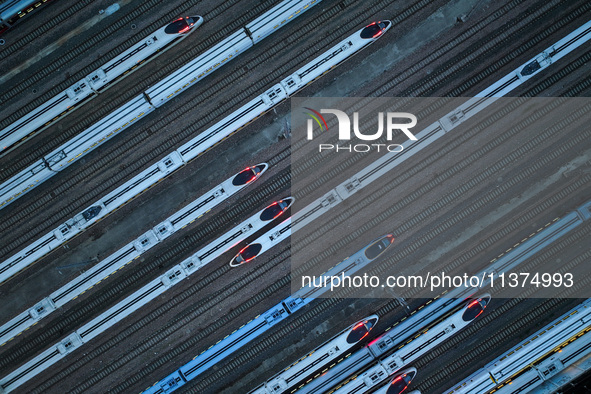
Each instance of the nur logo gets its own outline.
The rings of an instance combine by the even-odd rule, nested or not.
[[[305,112],[313,119],[308,119],[307,124],[307,140],[313,140],[313,136],[314,120],[318,125],[321,131],[328,130],[328,126],[326,121],[322,114],[332,114],[336,116],[338,123],[338,132],[339,140],[351,140],[351,123],[353,124],[353,132],[358,139],[365,141],[372,141],[377,140],[382,137],[384,130],[384,123],[386,123],[386,136],[388,141],[392,141],[394,130],[400,130],[411,140],[417,141],[417,138],[408,130],[417,125],[417,119],[415,115],[409,113],[397,112],[389,112],[384,116],[383,112],[378,112],[378,130],[372,134],[363,134],[359,129],[359,112],[353,112],[353,123],[345,112],[335,109],[322,109],[318,112],[308,107],[304,108],[311,112]],[[407,122],[399,123],[403,119],[409,120]]]

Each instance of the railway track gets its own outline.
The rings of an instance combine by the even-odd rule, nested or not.
[[[472,157],[472,160],[477,160],[479,156],[477,155]],[[57,332],[64,329],[62,326],[61,328],[59,328]],[[419,194],[425,191],[427,189],[419,191]],[[546,136],[543,136],[539,138],[543,138]],[[514,130],[513,132],[515,133],[516,131]],[[479,153],[480,155],[484,153]],[[577,141],[579,140],[575,140],[573,141]],[[450,174],[445,174],[448,175]],[[399,208],[401,207],[396,207]],[[507,138],[509,138],[508,136]],[[467,163],[466,165],[468,165]],[[501,139],[502,141],[502,138]],[[54,334],[55,336],[55,333]]]
[[[567,194],[573,190],[564,189],[562,191],[546,201],[545,202],[545,206],[540,206],[536,208],[536,210],[530,212],[522,218],[522,217],[515,221],[513,231],[520,225],[522,226],[530,221],[535,214],[538,214],[554,204],[558,201],[564,200],[564,194]],[[425,240],[431,240],[433,236],[447,227],[447,220],[442,220],[441,228],[442,230],[434,231],[431,236],[425,238]],[[575,187],[580,187],[588,183],[589,179],[584,179],[576,185],[572,185]],[[404,223],[409,223],[408,227],[415,225],[416,227],[416,221],[411,220]],[[379,265],[391,266],[392,260],[389,262],[384,262]],[[397,250],[397,256],[405,254],[404,251]],[[406,228],[400,231],[405,233],[412,230],[410,228]],[[413,241],[413,244],[417,243],[425,245],[426,241],[422,242],[420,241]],[[252,354],[243,356],[243,358],[252,357],[254,356]],[[238,367],[237,363],[227,369],[230,370],[234,367]],[[339,226],[334,225],[329,229],[333,230]],[[204,385],[196,389],[198,390],[203,389]],[[471,207],[472,209],[467,208],[466,211],[470,211],[474,209]],[[344,239],[342,243],[346,243],[348,239]],[[333,250],[329,250],[328,254],[335,251]],[[220,377],[216,371],[216,377]],[[341,247],[344,245],[340,245],[336,247]],[[408,248],[412,250],[416,248]]]
[[[84,386],[84,383],[82,383],[79,389],[78,387],[77,390],[82,390],[82,386]],[[411,225],[409,224],[410,227],[408,228],[412,228],[412,226],[413,226],[417,225],[417,223],[420,223],[418,222]],[[514,184],[517,184],[518,181],[515,181]],[[588,180],[586,180],[587,182],[588,184]],[[474,211],[470,213],[476,212]],[[89,386],[85,386],[86,388]],[[506,187],[509,188],[509,187],[510,186]],[[540,165],[542,165],[541,163]],[[588,85],[587,86],[588,88]]]
[[[16,52],[20,51],[32,41],[37,38],[45,34],[46,34],[57,26],[70,18],[78,12],[94,2],[91,0],[84,0],[76,3],[54,18],[47,22],[40,25],[32,32],[24,36],[14,43],[0,50],[0,56],[7,57]],[[5,101],[2,97],[0,101]]]
[[[61,188],[63,189],[58,189],[58,192],[60,192],[64,189],[67,189],[65,188]],[[9,243],[9,245],[14,245],[11,243]],[[26,234],[29,236],[30,236],[30,234]]]
[[[527,333],[540,326],[540,320],[549,320],[552,314],[559,313],[568,307],[568,300],[557,299],[543,300],[543,306],[537,309],[533,315],[506,325],[501,336],[463,357],[465,360],[456,360],[446,363],[448,367],[438,368],[437,379],[426,378],[430,386],[418,386],[424,392],[432,392],[433,388],[440,387],[441,379],[450,377],[452,371],[460,370],[475,363],[483,364],[483,357],[493,357],[491,351],[508,347],[509,342],[518,340],[519,336]],[[195,392],[204,392],[215,387],[219,390],[219,381],[228,375],[236,377],[236,370],[245,365],[249,360],[260,359],[265,351],[273,353],[272,345],[276,345],[290,335],[283,337],[278,331],[272,340],[265,339],[255,345],[249,346],[247,350],[235,357],[228,363],[198,382],[192,384],[191,390]],[[422,366],[432,362],[443,354],[453,349],[463,348],[459,345],[476,336],[481,327],[498,327],[491,322],[497,321],[508,312],[509,308],[506,303],[492,312],[488,311],[483,320],[461,332],[413,365],[422,370]],[[536,264],[536,260],[543,260],[547,258],[559,256],[564,249],[572,246],[583,238],[588,237],[591,231],[591,225],[587,224],[585,228],[571,234],[546,250],[530,263],[524,265],[525,270]],[[371,311],[383,317],[394,310],[398,304],[397,300],[387,301],[382,300]],[[591,280],[587,279],[579,284],[578,289],[570,289],[561,296],[567,297],[587,286]],[[591,252],[587,251],[581,255],[573,262],[572,266],[587,262]],[[521,308],[522,299],[510,299],[510,308]],[[299,326],[290,321],[289,328],[298,333]],[[533,296],[534,290],[528,292],[528,296]],[[123,384],[116,389],[127,387]],[[302,316],[303,320],[310,317]]]
[[[449,357],[449,353],[452,348],[460,343],[468,341],[486,327],[494,327],[493,322],[499,321],[512,310],[519,310],[522,306],[524,299],[507,299],[504,304],[485,315],[481,321],[462,332],[455,338],[457,343],[446,343],[422,359],[418,365],[427,365],[437,359],[444,362],[439,370],[421,377],[418,388],[427,392],[439,392],[443,388],[453,385],[456,382],[449,382],[451,376],[457,377],[455,381],[460,381],[464,368],[471,366],[480,366],[484,365],[517,340],[520,332],[527,334],[543,325],[540,321],[549,320],[552,315],[559,313],[569,308],[573,302],[572,295],[585,286],[589,286],[591,279],[587,277],[579,282],[576,288],[567,289],[560,294],[560,298],[540,299],[538,307],[529,310],[527,314],[514,313],[520,317],[509,322],[496,332],[488,333],[486,341],[482,342],[480,346],[474,346],[459,357]],[[591,233],[591,226],[587,225],[583,228],[564,238],[537,257],[537,259],[552,257],[557,259],[564,250],[573,245],[583,237],[588,238]],[[587,263],[591,255],[591,250],[581,254],[573,261],[573,265]],[[444,353],[448,354],[446,358],[439,357]],[[529,296],[534,296],[534,291],[529,291]],[[532,262],[528,265],[533,266]]]
[[[150,259],[146,257],[143,263],[129,268],[124,276],[119,275],[110,280],[107,288],[103,285],[100,293],[83,303],[63,309],[68,311],[66,316],[54,317],[43,324],[42,332],[38,333],[24,343],[15,343],[9,342],[1,348],[0,373],[4,373],[9,368],[31,357],[48,343],[59,340],[64,332],[72,331],[92,317],[97,310],[101,310],[104,306],[113,304],[125,294],[128,294],[156,276],[163,273],[181,259],[198,249],[198,245],[211,238],[223,229],[225,224],[236,222],[268,204],[278,195],[288,193],[289,187],[289,170],[283,170],[259,187],[256,193],[249,193],[246,197],[242,197],[236,205],[203,222],[195,229],[189,233],[184,232],[174,244],[167,247],[165,251],[160,251],[157,257]],[[283,154],[283,161],[288,157]],[[146,256],[154,255],[147,252]],[[22,335],[30,336],[28,332]],[[280,164],[272,160],[275,165]]]
[[[523,97],[534,97],[539,95],[571,74],[582,68],[587,62],[591,60],[591,51],[583,54],[561,69],[551,74],[546,78],[524,92]],[[408,172],[399,175],[398,178],[401,182],[414,176],[451,152],[453,147],[446,146],[434,153]],[[357,161],[357,157],[353,156],[352,158],[345,161],[337,167],[304,190],[305,192],[310,193],[316,187],[338,175],[344,169],[354,165]],[[472,138],[484,129],[500,119],[499,115],[496,117],[489,117],[481,122],[481,124],[457,136],[458,139],[467,140]],[[578,83],[563,92],[563,97],[575,97],[585,93],[591,86],[591,77],[577,82]],[[299,164],[293,171],[297,176],[317,166],[322,165],[322,161],[317,161],[315,157]],[[525,102],[525,99],[520,99],[504,107],[502,111],[506,112],[510,111]],[[534,121],[537,116],[542,116],[539,114],[524,120],[519,127],[521,128],[528,123]],[[438,107],[434,106],[424,111],[426,116],[432,115]],[[545,108],[549,110],[560,104],[556,102]],[[510,137],[509,135],[503,134],[500,138]]]
[[[114,156],[110,155],[102,160],[96,165],[88,168],[81,174],[56,187],[52,195],[47,195],[38,199],[32,204],[21,210],[16,215],[11,215],[8,219],[8,225],[12,225],[19,221],[26,221],[31,222],[35,216],[42,223],[48,223],[51,217],[56,217],[43,208],[51,201],[53,196],[64,193],[76,183],[82,182],[103,167],[127,154],[128,149],[132,149],[127,146],[123,146],[119,151],[119,155]],[[39,231],[40,226],[33,226],[33,228],[16,240],[14,239],[3,242],[7,247],[0,249],[0,253],[8,256],[24,246],[28,240],[30,240],[47,230],[44,229]],[[60,207],[59,212],[70,216],[77,212],[78,206],[73,210],[74,203],[65,207]],[[98,193],[95,192],[90,199],[86,194],[86,199],[79,198],[77,201],[84,201],[84,204],[80,204],[80,208],[94,202]],[[165,126],[166,122],[175,117],[182,116],[187,113],[180,114],[176,113],[154,126],[157,129]],[[100,184],[103,186],[113,186],[117,184],[115,179],[111,178]],[[165,148],[158,151],[160,155],[165,153],[175,145],[171,143],[163,145]],[[147,164],[151,159],[144,159],[143,161],[134,163],[135,168],[140,169],[142,165]],[[141,143],[141,137],[137,137],[132,143]],[[39,211],[46,211],[46,216],[35,214]],[[406,10],[409,12],[417,7],[412,7]],[[404,12],[400,17],[405,16]],[[310,166],[314,163],[307,163]],[[504,7],[502,10],[507,11]]]
[[[464,65],[467,61],[473,63],[484,54],[479,51],[486,45],[487,39],[480,40],[469,48],[470,53],[463,53],[453,56],[448,52],[458,47],[460,43],[488,25],[493,23],[505,13],[511,11],[512,7],[517,5],[518,1],[509,4],[496,12],[489,18],[456,37],[439,50],[420,61],[417,65],[394,76],[387,81],[383,82],[383,86],[375,93],[376,96],[395,97],[408,97],[429,96],[443,83],[448,79],[453,79],[465,72]],[[442,94],[447,97],[461,97],[466,95],[487,77],[496,72],[501,72],[509,62],[515,61],[516,57],[512,51],[495,62],[486,62],[489,66],[461,84],[462,90],[454,89]],[[398,87],[403,82],[415,75],[421,70],[440,59],[444,53],[455,59],[462,59],[457,65],[450,61],[437,73],[439,77],[433,76],[412,86],[401,92]],[[502,36],[505,31],[504,26],[495,32],[494,37],[502,48],[504,43],[524,36],[525,29],[518,24],[509,26],[515,30],[512,35]],[[324,173],[324,177],[317,180],[316,184],[310,186],[311,190],[337,175],[342,169],[352,165],[360,159],[359,155],[353,155],[349,160],[331,171]],[[556,12],[558,5],[556,1],[551,3],[541,2],[544,12],[540,15],[532,11],[527,15],[521,17],[531,17],[537,19],[551,15]],[[297,174],[309,171],[319,165],[320,156],[317,156],[298,164],[294,171]],[[427,117],[439,108],[434,104],[431,111],[424,111]],[[544,42],[535,35],[531,38],[538,44]],[[489,59],[493,48],[486,46]],[[326,142],[330,144],[336,144],[337,140],[333,139]],[[537,95],[540,89],[532,91],[532,95]],[[579,16],[585,11],[577,10],[577,15]],[[525,19],[529,27],[532,21]],[[377,141],[384,144],[385,139]]]
[[[234,282],[228,287],[202,299],[180,314],[166,326],[151,335],[142,343],[137,346],[135,351],[127,357],[121,359],[119,363],[124,363],[150,350],[153,344],[163,340],[176,330],[185,325],[187,321],[203,317],[213,306],[218,305],[220,300],[230,296],[237,290],[252,282],[260,279],[267,274],[289,255],[289,251],[283,250],[276,254],[259,270],[253,272]],[[125,339],[136,330],[153,322],[154,318],[169,310],[170,304],[164,304],[157,308],[142,320],[132,325],[118,335],[90,353],[88,358],[79,360],[65,370],[43,384],[35,388],[32,392],[43,392],[75,370],[83,366],[94,357],[98,357],[109,349],[116,349],[117,344]],[[220,317],[220,321],[229,323],[264,300],[289,283],[289,279],[283,278],[236,308]],[[201,290],[230,271],[229,265],[225,265],[184,291],[182,296],[174,298],[179,301],[188,299],[192,296],[198,295]],[[96,377],[88,382],[81,382],[77,387],[73,388],[73,392],[83,392],[91,387],[102,378],[117,370],[119,362],[101,371],[97,371]],[[191,340],[177,348],[180,351],[187,351],[199,341],[216,332],[217,326],[208,326],[191,338]],[[155,364],[159,365],[170,360],[175,356],[163,355]],[[145,375],[141,373],[131,378],[135,383],[139,382]],[[148,365],[145,370],[149,370],[157,366]]]
[[[423,245],[427,242],[432,239],[437,235],[449,228],[449,218],[446,218],[439,221],[438,225],[430,231],[423,237],[418,238],[417,240],[413,242],[413,246],[416,243]],[[481,205],[477,201],[469,205],[464,206],[460,211],[467,212],[467,214],[461,215],[454,213],[453,216],[454,217],[458,216],[465,217],[468,213],[470,214],[474,213],[477,208],[474,208]],[[402,255],[406,257],[412,252],[416,251],[416,248],[413,248],[412,245],[403,245],[397,252],[396,256]],[[408,221],[414,223],[408,226],[410,227],[404,230],[404,232],[410,232],[414,229],[420,225],[420,223],[424,223],[424,216],[423,220],[415,221]],[[286,286],[289,282],[286,277],[279,282],[284,281]],[[199,339],[191,339],[190,342],[193,343],[198,343]],[[528,219],[531,219],[531,217],[526,217],[528,218],[522,219],[521,223],[527,222]],[[393,262],[391,260],[388,262],[384,262],[383,266],[384,265],[389,265]],[[139,372],[138,379],[143,376],[143,372]],[[279,254],[287,253],[287,249],[285,249]],[[253,356],[248,354],[243,356],[249,358]],[[397,212],[391,212],[392,218]],[[109,368],[116,368],[119,366],[112,366]],[[588,179],[587,181],[582,183],[584,184],[588,183]],[[317,262],[310,262],[311,264],[315,264]],[[43,386],[45,390],[48,387]],[[474,177],[478,178],[478,174]],[[333,230],[335,225],[333,222]],[[158,340],[153,338],[150,340]],[[182,346],[185,348],[186,344]],[[250,302],[249,305],[253,305]],[[187,324],[186,320],[184,324]],[[173,352],[177,352],[174,349]],[[86,385],[85,388],[89,388]],[[200,336],[201,340],[203,338]],[[145,349],[149,347],[144,347]],[[191,342],[194,340],[195,342]],[[229,290],[232,291],[232,289]]]
[[[394,212],[402,210],[421,196],[426,194],[444,182],[462,171],[475,165],[483,156],[513,137],[523,130],[523,125],[518,125],[500,134],[490,143],[475,151],[452,167],[442,172],[426,183],[391,206],[387,212]],[[491,116],[482,123],[482,127],[474,127],[467,133],[459,136],[434,155],[417,164],[390,183],[381,187],[379,191],[366,198],[369,202],[362,201],[355,205],[354,210],[361,210],[370,203],[391,192],[402,185],[405,181],[418,174],[434,162],[451,152],[471,137],[469,134],[481,132],[496,121],[495,117]],[[537,146],[561,130],[562,126],[558,124],[550,127],[533,139],[482,172],[478,176],[445,197],[445,202],[439,203],[443,205],[458,198],[469,190],[475,187],[484,180],[488,179],[503,168],[513,164]],[[498,196],[522,182],[542,167],[565,154],[588,139],[586,132],[582,132],[570,142],[566,142],[536,163],[532,163],[518,174],[514,180],[504,182],[486,195],[482,203],[484,205],[494,201]],[[347,219],[350,213],[333,216],[320,227],[303,239],[301,244],[293,245],[297,248],[303,248],[312,243],[315,238],[326,232],[330,228]],[[296,199],[312,192],[317,185],[315,180],[312,184],[293,193]],[[427,217],[437,211],[441,206],[432,205],[423,211],[422,216]],[[567,118],[569,120],[580,119],[585,114],[582,110]],[[397,230],[403,233],[407,231],[407,226],[413,225],[407,220]],[[535,114],[520,122],[526,125],[541,115]],[[375,224],[379,223],[378,219]]]
[[[8,162],[8,166],[4,165],[2,176],[8,178],[19,172],[38,159],[54,150],[87,128],[115,110],[134,97],[145,91],[147,87],[154,84],[203,52],[232,33],[269,9],[273,4],[272,0],[267,0],[264,4],[258,5],[252,10],[252,14],[244,15],[199,44],[192,46],[177,56],[166,62],[166,65],[155,70],[145,77],[141,83],[135,83],[130,86],[128,82],[124,82],[126,90],[118,89],[118,93],[114,96],[110,91],[104,94],[109,96],[110,100],[102,105],[100,109],[84,116],[81,120],[76,122],[65,130],[61,130],[59,134],[48,132],[31,148],[27,149],[25,156],[20,153],[23,149],[16,151],[13,155],[19,154],[19,162],[9,161],[10,152],[5,159],[1,157],[0,162]],[[185,43],[179,45],[179,49],[171,49],[171,51],[184,49]],[[222,86],[226,87],[231,84],[223,82]],[[169,117],[166,124],[170,123],[173,118]],[[153,31],[153,25],[150,31],[146,32],[146,35]],[[147,138],[146,133],[139,138]],[[215,92],[215,89],[211,89],[210,94]],[[233,78],[234,82],[241,78]],[[242,0],[233,0],[237,3]],[[221,112],[215,113],[218,117]],[[23,148],[27,148],[26,144]]]
[[[102,42],[109,41],[117,41],[116,37],[120,34],[121,30],[131,25],[133,21],[147,14],[155,12],[157,6],[161,6],[161,2],[153,0],[143,2],[87,40],[70,49],[59,58],[47,64],[40,70],[33,75],[29,76],[0,95],[0,102],[7,102],[27,91],[44,79],[59,71],[72,65],[75,60],[86,57],[91,58],[91,51]],[[75,82],[83,78],[133,45],[154,31],[154,24],[149,24],[144,28],[139,30],[130,38],[119,44],[96,60],[85,66],[62,82],[54,86],[49,90],[4,118],[0,123],[0,129],[2,129],[69,87]],[[190,47],[187,52],[178,57],[170,58],[170,62],[165,68],[154,70],[161,77],[176,69],[239,27],[244,20],[248,20],[249,16],[243,16],[220,29],[217,33],[202,40],[196,45]],[[180,3],[157,20],[163,25],[200,3],[200,0],[191,0]],[[232,7],[245,0],[233,0],[222,3],[217,7],[207,13],[208,20],[213,20]],[[122,97],[131,98],[138,94],[141,89],[139,85],[135,90]],[[268,1],[257,7],[254,12],[259,12],[273,2]],[[8,48],[13,52],[23,50],[12,45]],[[76,2],[77,7],[81,4],[93,2]],[[104,110],[99,118],[107,114]],[[153,81],[160,79],[155,75]]]
[[[157,158],[167,153],[209,123],[246,99],[261,91],[267,85],[269,80],[274,81],[310,57],[315,51],[316,43],[307,46],[305,51],[298,56],[298,64],[286,61],[276,70],[268,75],[266,79],[252,86],[246,91],[234,96],[232,101],[222,106],[216,111],[205,116],[195,123],[149,150],[141,159],[132,163],[120,171],[114,171],[113,174],[83,196],[76,198],[74,203],[52,209],[46,209],[55,203],[55,197],[71,192],[75,185],[83,182],[102,170],[123,159],[143,141],[148,133],[142,133],[116,147],[109,153],[71,178],[54,180],[53,193],[35,197],[32,203],[13,212],[10,206],[7,210],[6,225],[15,227],[20,230],[19,222],[31,223],[23,234],[18,231],[5,235],[11,239],[4,239],[0,254],[7,257],[25,245],[30,240],[51,229],[48,223],[61,223],[54,218],[60,217],[62,221],[76,213],[119,184],[124,179],[139,171]],[[150,130],[160,130],[175,119],[190,116],[196,103],[191,101],[159,120],[154,119],[152,124],[145,126]],[[323,18],[299,31],[297,37],[305,37],[319,25],[326,22],[338,12],[345,12],[338,5],[323,13]],[[343,27],[333,34],[325,38],[320,44],[331,43],[351,30],[347,27]],[[221,88],[216,84],[203,93],[206,97],[198,102],[212,100]],[[365,19],[364,13],[378,9],[386,1],[374,5],[371,9],[364,9],[358,12],[355,17],[361,20]],[[260,64],[277,54],[281,47],[267,52],[265,56],[257,60]],[[230,88],[235,79],[227,79],[224,83],[225,88]],[[67,170],[66,176],[73,171]],[[425,1],[419,4],[424,7]],[[410,6],[409,10],[417,9]]]
[[[475,75],[452,89],[445,92],[445,96],[458,97],[469,92],[487,77],[496,73],[535,47],[546,43],[551,35],[555,34],[569,24],[587,14],[591,8],[591,4],[585,4],[574,7],[572,3],[569,11],[565,12],[564,3],[554,1],[545,3],[535,12],[529,12],[519,16],[505,27],[501,32],[490,39],[496,45],[490,46],[488,37],[472,45],[470,49],[470,53],[463,57],[460,62],[449,61],[414,86],[400,93],[403,98],[410,93],[421,95],[431,95],[440,88],[460,71],[466,72],[466,67],[487,64],[484,68]],[[551,24],[519,45],[510,45],[517,42],[528,32],[535,30],[535,25],[543,19],[547,20],[558,13],[562,13],[560,17],[554,20]],[[495,53],[494,49],[500,47],[511,47],[511,52],[509,56],[504,56],[493,62],[489,62]],[[396,85],[393,81],[385,84],[380,94],[388,95],[392,90],[396,90]]]

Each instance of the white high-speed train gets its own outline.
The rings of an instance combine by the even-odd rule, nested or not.
[[[335,390],[333,394],[343,394],[364,393],[379,387],[386,379],[451,337],[464,328],[482,314],[484,310],[489,303],[491,298],[489,294],[485,294],[470,301],[461,309],[429,329],[423,331],[399,347],[397,351],[386,357],[378,360],[373,366]]]
[[[59,308],[70,302],[150,249],[165,239],[199,218],[212,209],[240,191],[262,176],[268,167],[267,163],[262,163],[243,170],[218,185],[203,195],[199,197],[166,219],[93,266],[82,274],[42,299],[33,306],[22,312],[0,326],[0,346],[29,328]],[[269,210],[275,215],[282,214],[275,209],[276,205],[292,200],[286,199],[272,205]],[[18,270],[20,264],[16,263],[8,269]],[[49,241],[50,246],[53,242],[59,244],[60,240],[56,238]],[[263,218],[261,222],[266,223],[269,218]],[[7,273],[0,267],[2,274]],[[290,205],[286,202],[286,208]]]
[[[0,263],[0,283],[8,279],[82,232],[101,219],[118,208],[123,202],[135,197],[134,191],[146,189],[152,185],[150,181],[157,179],[164,174],[168,174],[179,167],[181,162],[179,158],[171,155],[167,157],[141,174],[94,203],[83,211],[32,243],[22,250]],[[256,166],[248,167],[235,176],[225,181],[203,196],[204,202],[181,219],[167,224],[165,230],[157,230],[159,239],[170,234],[188,223],[187,219],[193,220],[200,215],[228,198],[253,180],[257,179],[267,168],[267,164],[261,164]],[[236,180],[246,177],[253,179],[242,184]],[[146,248],[142,247],[138,249],[144,250]],[[0,338],[2,338],[1,330],[0,328]]]
[[[209,349],[200,354],[183,366],[152,386],[146,393],[163,393],[174,390],[200,374],[260,335],[310,302],[311,298],[296,298],[290,297],[253,320]],[[527,79],[549,66],[552,62],[545,62],[539,67],[529,66],[527,78],[520,74],[526,65],[538,62],[537,57],[527,62],[480,93],[478,97],[495,97],[504,96],[520,85]],[[591,39],[591,21],[584,25],[556,43],[546,50],[552,61],[557,61],[584,43]],[[412,324],[404,326],[400,332],[407,335],[413,327],[422,327],[456,306],[457,301],[441,299],[434,305],[429,307],[429,315],[425,316],[420,313],[410,319]],[[373,346],[376,353],[381,356],[398,344],[395,336],[383,336],[368,346]],[[342,363],[344,367],[343,377],[348,376],[347,372],[357,361],[361,362],[368,357],[373,360],[375,356],[365,347],[365,352],[357,352],[346,360],[352,362]],[[322,387],[307,385],[301,389],[301,393],[322,393],[329,389],[339,382],[338,377],[334,377],[332,381]],[[356,269],[349,270],[337,265],[330,275],[339,275],[341,270],[349,275],[354,273]],[[300,227],[317,217],[309,214],[310,218],[302,217]],[[331,207],[328,203],[322,214]],[[452,127],[442,128],[443,129],[450,131]],[[315,293],[311,292],[308,296],[313,297]],[[352,255],[351,260],[357,262]],[[532,68],[536,69],[529,73]],[[326,374],[330,374],[330,369]]]
[[[527,393],[578,360],[591,352],[591,299],[588,299],[530,336],[461,382],[448,389],[444,393],[452,394],[515,393]]]
[[[379,388],[373,394],[401,394],[407,389],[417,373],[416,368],[408,368],[396,374],[394,378],[390,381]],[[419,390],[415,390],[407,394],[420,394]]]
[[[185,38],[203,23],[203,18],[199,16],[189,16],[176,20],[157,30],[110,61],[106,63],[79,81],[33,110],[12,123],[0,131],[0,155],[7,152],[68,114],[134,71]]]
[[[345,352],[366,337],[375,326],[378,320],[378,315],[372,315],[353,324],[322,345],[312,351],[308,354],[268,380],[263,384],[250,392],[252,394],[279,394],[284,393],[293,388],[310,374],[338,358]]]
[[[171,268],[164,274],[152,280],[139,289],[120,301],[61,340],[0,379],[0,390],[11,391],[25,383],[63,358],[76,349],[87,343],[163,293],[217,258],[250,235],[258,231],[276,218],[276,204],[273,203],[224,234],[206,245],[195,253]],[[68,285],[59,291],[64,292],[64,297],[69,297],[68,291],[72,285]],[[81,275],[84,280],[80,286],[87,286],[86,279],[92,281],[92,276],[88,277]],[[287,201],[290,206],[294,199],[289,197],[280,201]]]
[[[0,209],[55,175],[94,149],[167,102],[180,93],[196,83],[279,29],[322,0],[285,0],[280,3],[233,34],[132,99],[51,152],[38,159],[27,167],[3,182],[0,186]],[[280,99],[273,88],[263,96],[263,105],[258,105],[249,112],[265,107],[263,111],[257,111],[255,117],[267,110]],[[207,151],[214,144],[205,147]],[[299,84],[293,82],[294,89]],[[206,141],[215,143],[215,139]],[[175,21],[172,25],[183,21]],[[245,114],[245,119],[250,114]]]
[[[84,210],[35,241],[0,264],[0,283],[47,254],[58,246],[71,239],[155,184],[200,155],[279,103],[379,38],[381,34],[376,35],[376,28],[382,29],[382,35],[389,27],[388,21],[381,24],[372,23],[331,48],[259,96],[250,101],[223,119],[126,182],[113,191],[102,197]],[[367,35],[372,32],[372,38],[366,39],[361,38],[361,34]],[[0,184],[0,194],[5,190]]]
[[[313,287],[307,286],[299,290],[268,310],[262,313],[185,364],[171,373],[148,389],[143,393],[156,394],[161,394],[173,391],[184,385],[189,381],[197,377],[223,359],[234,353],[250,342],[254,340],[310,303],[329,289],[322,287]],[[374,240],[327,272],[326,276],[343,274],[350,275],[382,256],[391,245],[394,239],[390,233]],[[304,359],[300,367],[309,375],[313,370],[309,364],[315,358]],[[365,336],[365,329],[360,327],[355,332]]]
[[[291,217],[286,219],[279,225],[273,228],[240,250],[239,252],[230,262],[230,267],[236,267],[249,262],[279,243],[288,238],[291,234]]]

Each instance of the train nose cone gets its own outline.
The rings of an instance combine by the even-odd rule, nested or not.
[[[196,27],[200,26],[203,22],[203,18],[200,16],[189,16],[191,17],[187,17],[187,21],[195,27]]]
[[[257,179],[265,172],[269,165],[265,163],[262,163],[255,166],[247,168],[239,173],[233,178],[232,183],[235,186],[242,186],[252,182]]]
[[[263,172],[268,168],[268,164],[264,163],[262,164],[260,164],[254,167],[254,170],[256,174]]]
[[[490,294],[487,293],[477,298],[473,298],[465,308],[462,315],[462,319],[467,322],[471,322],[483,313],[485,309],[491,298]]]
[[[491,295],[487,293],[479,297],[479,301],[483,308],[487,306],[490,302],[491,298]]]
[[[385,394],[400,394],[404,392],[408,387],[415,376],[417,372],[416,368],[410,368],[398,373],[398,375],[394,377],[390,383],[390,385]]]
[[[410,368],[406,371],[406,375],[407,375],[405,380],[409,383],[413,380],[417,373],[417,369],[415,368]]]
[[[369,329],[373,328],[376,324],[378,320],[378,317],[376,316],[368,319],[366,325]]]
[[[283,214],[293,203],[294,200],[291,196],[281,200],[273,203],[266,207],[261,213],[259,217],[261,221],[269,221],[273,220]]]
[[[244,259],[240,255],[237,255],[231,260],[230,265],[232,267],[237,267],[243,264],[244,263]]]
[[[370,39],[374,40],[381,36],[384,32],[388,30],[391,25],[391,21],[381,21],[377,22],[373,22],[361,30],[360,35],[361,39]]]

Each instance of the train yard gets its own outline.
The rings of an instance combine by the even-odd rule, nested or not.
[[[283,317],[204,368],[191,367],[243,332],[243,326],[267,319],[291,295],[291,256],[297,254],[303,267],[335,266],[381,235],[392,234],[392,244],[369,268],[381,277],[395,267],[442,267],[460,272],[485,270],[527,248],[531,253],[515,259],[524,271],[548,264],[578,273],[574,287],[557,291],[555,299],[532,289],[523,299],[493,295],[480,316],[407,366],[418,369],[410,387],[425,393],[445,393],[545,325],[584,302],[591,224],[586,212],[591,195],[591,135],[588,128],[591,46],[591,5],[581,1],[501,1],[472,0],[392,2],[384,1],[286,1],[294,8],[280,11],[267,38],[257,39],[253,21],[265,18],[280,2],[245,0],[226,1],[117,2],[81,2],[70,9],[54,0],[3,33],[0,51],[1,85],[0,129],[6,128],[161,27],[180,18],[200,15],[204,20],[191,33],[73,111],[0,153],[1,187],[39,160],[49,177],[2,200],[0,244],[0,383],[2,390],[34,393],[159,392],[179,370],[179,392],[245,393],[256,388],[357,321],[374,314],[380,318],[360,344],[365,345],[429,309],[430,301],[417,290],[414,298],[374,291],[363,298],[318,298],[285,308]],[[291,130],[289,97],[465,97],[488,94],[521,98],[497,102],[483,120],[445,131],[379,176],[379,191],[361,189],[342,202],[344,213],[361,213],[373,236],[356,230],[359,223],[336,211],[313,218],[295,244],[276,232],[296,210],[354,175],[338,169],[372,165],[371,157],[338,155],[298,163],[289,158],[301,148]],[[152,109],[79,155],[61,170],[51,166],[51,155],[122,108],[138,96]],[[188,79],[165,93],[156,93],[162,80],[240,30],[250,47],[215,63],[193,87]],[[229,262],[246,246],[268,235],[274,242],[252,261],[232,267]],[[13,386],[12,374],[50,348],[57,358]],[[346,55],[346,48],[367,25],[383,21],[371,44]],[[527,104],[525,98],[539,98],[540,107],[523,118],[499,117]],[[331,370],[323,366],[287,392],[312,392],[316,377]],[[283,199],[287,208],[269,221],[253,219],[269,205]],[[363,368],[339,382],[340,393],[362,380]],[[420,113],[431,123],[448,113],[433,105]],[[415,331],[451,318],[451,309]],[[159,290],[135,305],[130,304],[146,289]],[[336,367],[359,349],[355,346],[332,363]],[[330,255],[318,255],[318,239],[328,248]],[[577,215],[576,224],[551,232]],[[558,119],[568,120],[571,130],[567,135]],[[306,67],[321,67],[306,80]],[[559,54],[554,43],[573,47]],[[316,168],[337,168],[320,176]],[[407,146],[402,134],[394,142]],[[298,188],[289,187],[297,177]]]

